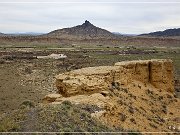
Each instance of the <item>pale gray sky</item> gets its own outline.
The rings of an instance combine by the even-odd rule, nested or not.
[[[89,20],[93,24],[97,26],[108,30],[112,32],[129,33],[133,34],[137,34],[155,31],[160,30],[164,30],[170,28],[180,28],[180,0],[0,0],[0,32],[6,33],[23,32],[49,32],[53,30],[82,24],[85,20]]]

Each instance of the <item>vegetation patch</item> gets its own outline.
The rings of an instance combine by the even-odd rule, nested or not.
[[[89,105],[88,107],[77,105],[72,105],[70,101],[65,101],[61,104],[57,105],[41,105],[37,106],[34,108],[27,107],[25,108],[21,108],[9,114],[6,114],[0,118],[1,119],[0,124],[0,132],[35,132],[35,131],[42,132],[106,132],[121,131],[123,130],[117,129],[113,129],[104,125],[96,119],[92,118],[90,113],[88,109],[94,110],[93,109],[98,110],[93,105],[92,109],[91,109]],[[29,102],[26,102],[28,105],[29,107]]]

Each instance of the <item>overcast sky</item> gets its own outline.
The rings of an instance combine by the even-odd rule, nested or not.
[[[43,32],[41,33],[49,32],[53,30],[82,24],[85,20],[89,20],[94,25],[108,30],[112,32],[116,32],[133,34],[137,34],[150,32],[160,30],[164,30],[170,28],[180,28],[180,0],[0,0],[0,32],[6,33],[25,32]]]

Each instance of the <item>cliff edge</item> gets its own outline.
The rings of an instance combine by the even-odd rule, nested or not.
[[[115,65],[113,66],[109,66],[91,67],[79,69],[56,76],[56,85],[59,93],[66,97],[67,96],[77,95],[82,94],[90,94],[107,89],[116,85],[121,85],[126,86],[132,83],[133,82],[138,81],[144,84],[145,85],[151,85],[158,89],[160,89],[163,91],[174,92],[174,83],[173,68],[173,64],[171,60],[166,60],[160,59],[158,60],[147,60],[131,61],[127,61],[115,63]]]

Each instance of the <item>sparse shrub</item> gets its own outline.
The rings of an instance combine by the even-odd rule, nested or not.
[[[68,127],[64,127],[66,128],[63,128],[63,132],[72,132],[72,129]],[[65,133],[63,134],[68,135],[68,133]]]
[[[4,126],[5,125],[0,125],[0,132],[5,132],[6,130]]]
[[[134,118],[131,118],[130,121],[135,124],[136,124],[136,122]]]
[[[27,100],[23,101],[20,105],[20,108],[24,108],[28,107],[33,108],[35,107],[35,103],[34,102],[29,100]]]
[[[116,89],[119,90],[120,89],[120,85],[119,82],[114,82],[114,81],[111,83],[112,89]]]
[[[121,88],[121,92],[122,91],[126,93],[128,93],[128,90],[127,88]],[[128,94],[128,95],[129,95],[130,94]]]
[[[3,123],[0,123],[0,132],[8,132],[6,131],[14,132],[18,131],[20,127],[19,126],[17,123],[15,123],[12,119],[8,118],[5,120],[1,122]]]
[[[153,91],[152,91],[149,89],[147,89],[146,92],[148,95],[153,95]]]
[[[152,123],[149,123],[150,126],[156,129],[157,129],[157,126]]]
[[[14,56],[10,55],[7,55],[3,56],[3,59],[8,60],[13,60],[14,58]]]
[[[33,72],[29,67],[25,67],[25,68],[24,72],[28,74],[34,73]]]
[[[1,59],[0,60],[0,64],[5,64],[5,60]]]
[[[65,101],[61,104],[57,105],[50,105],[40,106],[33,108],[20,109],[16,111],[11,114],[7,114],[0,123],[0,131],[7,131],[5,132],[12,131],[21,131],[26,132],[30,129],[26,127],[30,124],[31,124],[31,130],[32,132],[36,131],[41,132],[108,132],[117,131],[121,131],[123,130],[111,128],[106,125],[103,124],[97,119],[91,117],[91,113],[81,108],[81,105],[72,105],[70,101]],[[29,106],[29,102],[25,101],[21,104],[28,106]],[[13,124],[6,124],[7,122],[5,121],[10,121],[11,119],[12,123]],[[9,127],[5,126],[5,128],[4,125],[10,125]],[[20,129],[18,126],[19,123]],[[69,108],[70,106],[70,109],[66,109]]]
[[[67,113],[70,109],[71,107],[72,109],[72,103],[69,101],[63,101],[61,107],[64,111],[64,113]]]
[[[66,80],[70,80],[70,77],[69,76],[64,79]]]
[[[127,116],[125,114],[119,113],[120,120],[124,122],[127,118]]]
[[[167,107],[168,106],[164,105],[162,107],[162,113],[163,111],[166,115],[168,111],[167,108]]]
[[[101,108],[96,105],[81,105],[80,108],[84,110],[89,112],[90,113],[95,113],[97,111],[101,111],[103,109]]]
[[[62,105],[71,106],[72,106],[72,103],[69,101],[66,100],[62,102]]]
[[[135,109],[134,108],[130,106],[129,108],[129,112],[133,114],[135,111]]]

